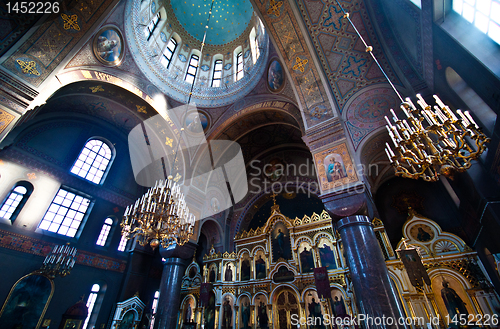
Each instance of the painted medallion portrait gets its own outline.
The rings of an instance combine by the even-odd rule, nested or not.
[[[192,133],[199,133],[204,132],[208,129],[209,123],[208,117],[203,113],[198,111],[199,112],[191,112],[187,114],[185,121],[185,125],[187,130]]]
[[[275,59],[274,58],[269,65],[268,70],[268,85],[271,90],[271,91],[276,92],[280,90],[283,86],[284,84],[284,72],[282,67],[279,61]]]
[[[415,239],[418,241],[423,242],[427,242],[431,241],[434,237],[434,232],[431,228],[426,225],[420,224],[418,224],[413,226],[410,230],[410,235]]]
[[[96,58],[102,63],[106,65],[116,65],[120,63],[123,57],[124,51],[123,39],[121,34],[119,30],[113,27],[105,27],[100,30],[94,38],[93,48]]]

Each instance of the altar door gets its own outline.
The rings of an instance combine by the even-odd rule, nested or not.
[[[292,329],[291,322],[290,323],[292,314],[297,314],[297,319],[299,314],[299,308],[298,301],[295,295],[292,291],[284,290],[278,295],[276,308],[277,312],[277,328],[282,329]]]

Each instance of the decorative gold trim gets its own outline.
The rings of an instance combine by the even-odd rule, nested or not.
[[[40,326],[44,317],[46,311],[53,295],[54,291],[54,281],[45,275],[38,273],[33,272],[31,273],[26,275],[17,280],[10,290],[8,295],[4,302],[4,303],[1,310],[0,311],[0,317],[1,317],[3,313],[7,303],[9,300],[15,288],[21,281],[30,276],[40,276],[44,277],[48,279],[51,285],[51,291],[43,310],[38,321],[37,326],[33,329],[38,329]]]

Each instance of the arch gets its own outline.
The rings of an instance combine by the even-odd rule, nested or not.
[[[261,250],[266,254],[266,251],[264,247],[260,245],[258,245],[254,247],[253,248],[251,252],[251,256],[254,257],[256,256],[258,251]]]
[[[245,247],[246,248],[243,248],[239,250],[237,256],[238,254],[238,258],[244,257],[243,256],[245,253],[249,255],[250,257],[251,253],[249,249]]]
[[[317,245],[319,242],[321,238],[325,238],[329,240],[332,244],[332,246],[335,242],[335,239],[329,234],[325,232],[318,232],[318,233],[314,235],[313,240],[313,245]]]
[[[300,294],[299,290],[292,284],[288,283],[284,283],[279,285],[279,288],[273,290],[271,293],[269,301],[274,301],[280,293],[284,290],[290,290],[294,292],[297,298],[297,300],[301,300],[299,298]]]
[[[215,235],[212,234],[206,234],[207,232],[213,233],[214,229],[215,229],[219,238],[219,241],[215,241],[215,244],[221,244],[221,242],[224,246],[224,235],[221,233],[223,232],[222,228],[220,224],[217,220],[214,219],[209,217],[202,220],[201,224],[197,233],[197,237],[196,240],[198,241],[201,234],[205,227],[205,234],[205,235],[208,241],[207,241],[209,245],[207,246],[210,250],[212,241],[208,240],[209,239]]]
[[[309,244],[311,247],[314,246],[313,241],[310,237],[306,236],[301,236],[300,238],[295,241],[295,244],[294,249],[296,249],[297,250],[300,245],[300,243],[305,241],[305,242],[309,243]]]
[[[250,293],[248,292],[245,292],[241,293],[238,297],[237,302],[236,300],[237,305],[239,305],[243,297],[248,297],[248,298],[252,303],[252,297]]]
[[[266,304],[270,303],[269,302],[269,297],[268,293],[262,291],[258,291],[260,292],[255,293],[252,299],[251,300],[252,305],[255,305],[255,302],[257,298],[261,295],[264,296],[267,302]]]

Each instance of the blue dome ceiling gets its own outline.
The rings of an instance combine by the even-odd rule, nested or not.
[[[251,4],[248,0],[214,0],[212,15],[209,24],[209,29],[207,34],[206,43],[214,45],[221,45],[226,44],[238,38],[246,29],[251,19],[253,12],[253,8]],[[186,31],[193,37],[200,41],[202,41],[211,4],[211,0],[190,0],[189,2],[185,1],[170,1],[173,10],[179,22]]]

